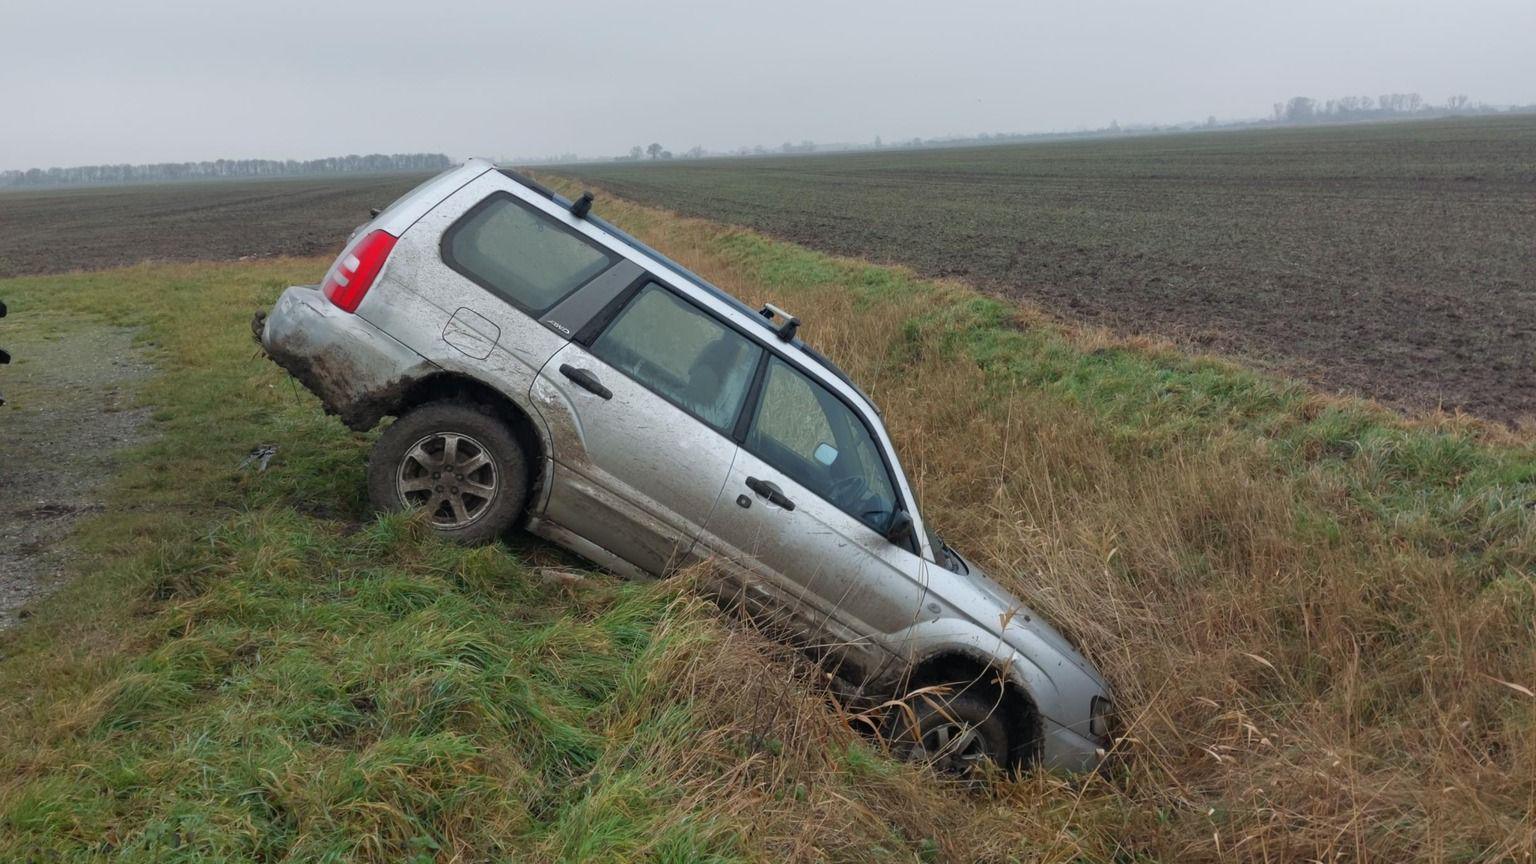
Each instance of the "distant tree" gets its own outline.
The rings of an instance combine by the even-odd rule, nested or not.
[[[644,153],[642,146],[636,145],[630,149],[628,158],[631,160],[637,161],[641,159]]]
[[[1320,119],[1339,120],[1361,119],[1378,116],[1409,115],[1422,115],[1428,112],[1441,111],[1452,113],[1490,110],[1483,106],[1473,107],[1469,97],[1464,94],[1450,96],[1443,107],[1429,105],[1419,93],[1386,93],[1374,98],[1369,96],[1346,96],[1321,102],[1305,97],[1295,97],[1283,103],[1274,103],[1274,122],[1305,123]]]
[[[652,160],[659,158],[664,149],[663,146],[654,142],[646,147],[646,152]]]
[[[1290,99],[1286,105],[1285,112],[1285,118],[1287,122],[1296,123],[1310,122],[1314,119],[1316,110],[1316,102],[1312,98],[1297,96]]]
[[[883,143],[881,137],[877,135],[874,140],[874,148],[879,149],[883,147]]]
[[[665,160],[669,160],[674,158],[674,154],[669,150],[662,150],[659,155],[659,158]]]
[[[689,149],[685,155],[689,158],[693,158],[696,159],[704,157],[706,151],[700,146],[696,145]]]

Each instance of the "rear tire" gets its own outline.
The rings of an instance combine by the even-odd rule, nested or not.
[[[426,403],[401,416],[382,433],[369,456],[368,491],[371,504],[380,511],[427,510],[429,522],[436,534],[470,546],[492,542],[517,523],[527,500],[529,460],[506,425],[480,407],[467,402],[443,401]]]

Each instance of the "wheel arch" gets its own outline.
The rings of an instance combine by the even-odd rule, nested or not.
[[[998,660],[964,648],[945,648],[934,652],[912,666],[906,682],[908,692],[925,687],[949,685],[959,690],[987,689],[998,695],[998,702],[1009,730],[1011,763],[1014,768],[1024,768],[1037,763],[1040,757],[1043,732],[1042,717],[1034,697]]]
[[[539,500],[538,491],[547,484],[548,461],[552,453],[548,434],[537,414],[521,405],[496,387],[471,376],[454,372],[439,372],[413,381],[402,390],[399,398],[386,413],[397,418],[424,404],[441,401],[457,401],[471,404],[503,421],[508,427],[528,458],[529,507],[533,507]]]

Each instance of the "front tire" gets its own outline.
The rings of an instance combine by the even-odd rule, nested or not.
[[[926,764],[942,774],[963,779],[977,779],[993,769],[1006,770],[1010,764],[1011,743],[1003,706],[997,700],[972,691],[954,694],[923,693],[910,698],[910,711],[898,710],[891,732],[890,743],[894,755],[905,760]]]
[[[381,511],[424,510],[432,529],[441,536],[472,546],[492,542],[516,524],[527,501],[528,459],[506,425],[478,406],[462,402],[433,402],[419,406],[394,421],[378,439],[369,457],[368,490],[372,506]]]

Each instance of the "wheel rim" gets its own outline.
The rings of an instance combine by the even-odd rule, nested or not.
[[[926,763],[944,773],[959,776],[969,776],[981,770],[985,764],[992,761],[991,749],[982,730],[965,722],[943,720],[924,730],[917,741],[908,740],[904,755],[911,760]]]
[[[442,432],[425,435],[408,448],[397,469],[397,494],[403,508],[426,510],[433,527],[441,529],[458,529],[473,523],[489,510],[499,490],[499,476],[495,462],[484,445],[472,437],[463,434]]]

